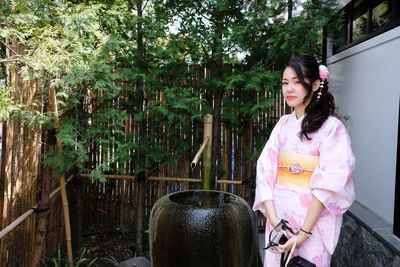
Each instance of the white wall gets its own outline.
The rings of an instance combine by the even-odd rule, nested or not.
[[[366,206],[391,224],[393,223],[396,164],[400,87],[400,26],[332,56],[327,59],[327,65],[331,72],[330,85],[330,91],[334,94],[340,115],[350,115],[348,127],[353,149],[357,159],[356,169],[354,175],[354,179],[356,188],[357,200]]]
[[[352,1],[350,0],[337,0],[337,3],[338,7],[343,7],[349,3],[350,2]]]

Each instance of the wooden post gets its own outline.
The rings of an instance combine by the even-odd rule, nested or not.
[[[204,118],[204,127],[203,140],[205,140],[209,137],[209,140],[204,150],[203,155],[203,160],[202,165],[203,163],[203,189],[211,190],[211,173],[212,151],[212,133],[213,117],[211,114],[207,114]]]
[[[71,267],[73,263],[73,257],[71,241],[71,228],[70,224],[69,211],[68,202],[65,183],[65,175],[61,174],[59,178],[61,198],[63,211],[64,223],[66,239],[67,255],[68,263]],[[49,99],[50,107],[54,115],[54,120],[56,133],[58,133],[60,128],[60,123],[58,115],[58,110],[56,96],[56,92],[54,87],[49,88]],[[56,151],[59,156],[62,152],[62,145],[59,139],[57,139],[56,144]]]

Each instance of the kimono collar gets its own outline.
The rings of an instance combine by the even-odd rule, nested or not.
[[[305,115],[305,113],[301,116],[298,118],[297,119],[296,115],[294,110],[291,114],[291,119],[297,122],[301,123]]]

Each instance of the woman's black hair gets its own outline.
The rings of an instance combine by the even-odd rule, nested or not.
[[[322,125],[335,110],[335,105],[333,95],[328,90],[328,83],[326,80],[321,90],[321,94],[319,99],[317,98],[320,88],[313,92],[312,89],[312,84],[318,79],[320,79],[319,74],[319,64],[313,57],[307,56],[302,57],[297,57],[290,59],[286,67],[291,67],[295,72],[301,84],[305,87],[308,92],[303,101],[307,101],[311,96],[311,100],[305,109],[305,114],[301,126],[300,138],[310,140],[312,139],[308,135],[319,130]],[[306,78],[309,82],[305,82]]]

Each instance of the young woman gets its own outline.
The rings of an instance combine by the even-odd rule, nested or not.
[[[333,96],[328,92],[327,80],[329,72],[325,66],[319,66],[316,60],[310,57],[303,57],[290,60],[284,70],[282,80],[282,92],[287,104],[294,109],[293,113],[282,116],[274,128],[257,162],[257,185],[253,209],[261,211],[267,219],[266,228],[266,248],[264,266],[271,267],[280,267],[281,253],[286,253],[290,251],[295,241],[297,245],[292,255],[299,255],[313,263],[318,267],[330,266],[330,261],[338,240],[342,222],[342,215],[351,205],[355,198],[352,174],[355,164],[355,160],[351,147],[349,137],[343,123],[332,115],[335,109]],[[286,243],[278,245],[271,240],[282,228],[286,221],[293,233],[286,231],[288,239]]]

